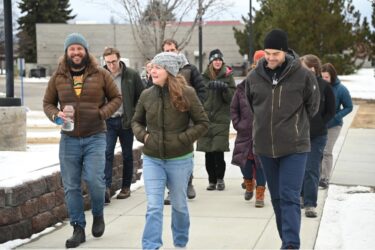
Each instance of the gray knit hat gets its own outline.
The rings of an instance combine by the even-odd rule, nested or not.
[[[82,45],[87,51],[88,49],[88,43],[82,34],[78,33],[70,33],[66,38],[64,44],[64,51],[66,51],[69,46],[73,44],[77,44]]]
[[[178,73],[183,63],[183,59],[180,55],[173,52],[161,52],[155,56],[151,62],[153,64],[158,65],[162,67],[167,71],[175,77]]]

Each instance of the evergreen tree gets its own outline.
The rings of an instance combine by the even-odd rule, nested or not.
[[[355,35],[356,26],[359,22],[360,18],[359,12],[355,10],[351,0],[306,0],[302,1],[298,0],[260,0],[260,9],[255,12],[253,27],[253,34],[254,48],[259,49],[263,48],[263,37],[273,28],[280,28],[287,31],[289,39],[289,47],[296,51],[298,55],[310,54],[314,54],[320,57],[323,62],[330,62],[334,64],[340,74],[353,72],[355,68],[354,66],[355,44],[356,40]],[[241,36],[248,36],[247,28]]]
[[[372,22],[372,26],[373,30],[370,37],[370,55],[370,59],[372,63],[372,66],[375,66],[375,30],[374,32],[375,26],[375,1],[373,1],[372,4],[372,16],[371,14]]]
[[[37,57],[36,52],[36,23],[65,23],[69,20],[75,18],[75,15],[71,15],[72,9],[69,9],[70,5],[68,0],[21,0],[18,5],[22,16],[18,20],[19,28],[19,32],[17,35],[19,38],[19,53],[20,57],[24,57],[26,62],[36,62]]]
[[[238,29],[235,27],[233,27],[234,35],[236,42],[239,47],[239,53],[242,55],[249,55],[249,32],[250,34],[249,20],[242,16],[242,19],[245,24],[245,29],[243,30]]]

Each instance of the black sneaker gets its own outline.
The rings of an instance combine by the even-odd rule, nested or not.
[[[188,199],[194,199],[196,196],[196,192],[193,185],[191,184],[189,184],[187,190],[187,195]]]
[[[171,203],[170,199],[170,195],[168,191],[167,197],[164,199],[164,205],[170,205]]]
[[[322,179],[321,181],[320,179],[319,186],[320,187],[323,189],[327,189],[329,184],[328,185],[328,180]]]
[[[72,237],[71,237],[67,240],[66,241],[66,248],[74,248],[78,247],[81,243],[85,242],[85,229],[78,225],[74,225],[74,231]]]
[[[110,196],[111,198],[110,189],[108,188],[106,188],[105,195],[105,199],[104,203],[107,204],[111,203],[110,202]]]
[[[219,179],[218,178],[217,183],[216,189],[220,191],[223,191],[225,188],[225,184],[223,179]]]
[[[100,216],[94,216],[93,220],[92,231],[92,235],[95,237],[101,237],[103,234],[105,229],[104,216],[102,215]]]
[[[317,212],[315,211],[315,207],[305,207],[305,216],[309,218],[316,218],[317,216]]]
[[[216,188],[216,184],[214,183],[209,183],[208,187],[206,189],[209,191],[215,190]]]

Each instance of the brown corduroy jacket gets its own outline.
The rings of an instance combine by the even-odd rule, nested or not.
[[[105,120],[111,116],[119,107],[122,99],[120,92],[113,79],[108,71],[98,66],[95,58],[90,55],[89,62],[84,73],[83,80],[83,85],[81,95],[77,96],[73,88],[73,79],[70,73],[70,70],[63,57],[60,61],[57,69],[48,82],[43,101],[43,109],[48,118],[52,121],[54,117],[67,105],[73,105],[75,110],[74,119],[74,130],[70,132],[63,131],[66,135],[77,137],[85,137],[106,131]]]

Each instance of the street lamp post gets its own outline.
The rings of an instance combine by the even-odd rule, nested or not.
[[[6,74],[6,97],[14,97],[14,89],[13,68],[13,47],[12,16],[11,1],[4,0],[4,21],[5,43],[5,52]]]
[[[198,6],[199,10],[198,8],[199,16],[198,34],[199,50],[199,71],[202,72],[203,68],[203,60],[202,55],[203,51],[202,46],[203,46],[202,35],[202,0],[200,0],[198,1],[199,7]]]
[[[249,60],[250,66],[253,62],[253,39],[252,18],[252,0],[249,0],[249,32]]]

